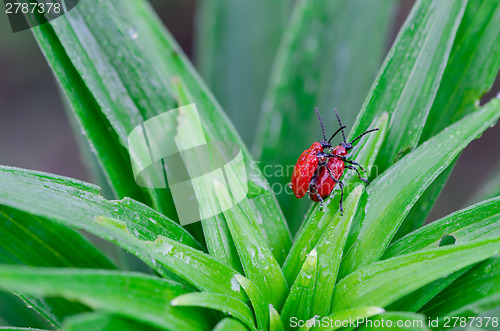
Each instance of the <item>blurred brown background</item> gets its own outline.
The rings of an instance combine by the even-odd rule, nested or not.
[[[0,32],[0,164],[44,171],[85,180],[90,180],[81,160],[77,146],[63,108],[53,76],[30,31],[24,31],[19,33]],[[500,124],[486,132],[481,139],[473,142],[463,153],[430,218],[432,220],[462,207],[471,195],[500,160],[499,146],[500,138]],[[188,55],[192,57],[193,30],[197,0],[153,0],[152,3],[166,25]],[[412,6],[413,1],[401,1],[391,38],[391,43]],[[492,90],[483,100],[487,100],[500,91],[500,82],[498,78]]]

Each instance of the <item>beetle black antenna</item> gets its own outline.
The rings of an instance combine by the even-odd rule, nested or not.
[[[324,138],[325,142],[326,141],[326,137],[324,128],[323,124],[319,111],[317,107],[315,107],[315,110],[318,118],[321,125],[322,131]]]
[[[343,126],[337,130],[331,137],[328,141],[330,143],[333,138],[342,130],[347,126]]]
[[[380,128],[376,128],[374,129],[368,130],[354,139],[350,144],[353,144],[354,142],[362,137],[367,134],[374,131],[378,131],[379,129]]]
[[[344,143],[346,143],[346,140],[344,130],[345,126],[342,126],[342,124],[340,118],[336,109],[334,109],[335,113],[339,123],[340,129],[341,129]]]

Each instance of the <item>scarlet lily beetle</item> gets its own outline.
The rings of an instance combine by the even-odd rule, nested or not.
[[[356,171],[359,178],[368,184],[367,179],[362,178],[357,166],[363,171],[365,170],[356,162],[351,160],[347,160],[348,153],[353,147],[353,143],[368,133],[379,130],[378,128],[368,130],[363,133],[350,142],[346,141],[344,129],[345,129],[335,108],[335,113],[339,123],[340,128],[327,141],[322,120],[317,107],[316,113],[320,123],[324,139],[314,143],[301,154],[294,168],[291,181],[292,190],[297,198],[302,198],[308,192],[311,200],[322,203],[324,199],[330,195],[337,183],[341,189],[340,208],[341,216],[343,211],[342,205],[344,184],[340,179],[346,168]],[[331,144],[331,141],[340,131],[344,141],[334,148]]]

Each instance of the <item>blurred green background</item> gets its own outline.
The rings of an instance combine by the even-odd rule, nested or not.
[[[281,27],[287,23],[292,1],[279,1],[280,7],[257,13],[247,13],[244,0],[232,1],[227,12],[220,17],[213,17],[213,22],[200,22],[197,12],[211,0],[153,0],[152,4],[168,28],[191,59],[196,62],[206,80],[233,121],[249,147],[253,141],[262,100],[266,88],[275,50],[278,46]],[[18,33],[0,32],[0,164],[39,170],[90,181],[91,177],[85,168],[50,70],[29,30]],[[499,169],[500,157],[499,149],[500,126],[496,126],[485,133],[480,141],[476,140],[463,153],[429,219],[432,220],[461,208],[493,170]],[[391,21],[383,56],[387,51],[411,8],[413,1],[398,1],[394,14],[388,15]],[[211,67],[196,54],[197,48],[217,47],[217,56],[230,55],[225,68]],[[223,30],[229,39],[251,38],[235,47],[225,44],[214,43],[209,37]],[[352,124],[359,108],[339,109],[347,124]],[[238,93],[228,95],[225,90],[237,84],[254,85],[253,89],[237,89]],[[491,92],[485,96],[482,103],[488,100],[500,90],[500,82],[498,78]],[[266,53],[257,52],[250,46],[256,43],[267,43]],[[297,148],[297,158],[306,146],[296,145],[291,141],[292,148]],[[369,44],[372,34],[378,32],[372,30],[362,36]],[[326,124],[330,131],[338,125],[329,118]],[[318,123],[305,123],[304,126],[316,127],[320,139],[320,131]],[[278,9],[282,14],[278,17],[268,14]],[[368,91],[369,85],[362,84],[357,88]],[[197,28],[200,33],[197,41],[193,35]],[[325,112],[341,106],[334,103]],[[234,20],[238,20],[238,28],[234,28]],[[356,100],[360,107],[364,100]],[[270,2],[269,7],[277,6]],[[348,75],[357,75],[354,71]]]

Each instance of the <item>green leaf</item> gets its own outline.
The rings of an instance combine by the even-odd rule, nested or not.
[[[238,320],[231,318],[224,318],[214,327],[213,331],[246,331],[249,329],[243,323]]]
[[[479,111],[469,115],[446,129],[423,144],[402,159],[374,180],[367,188],[368,198],[365,216],[360,234],[357,241],[352,246],[341,266],[340,277],[345,276],[360,267],[378,260],[382,255],[406,215],[422,193],[443,170],[453,161],[460,151],[466,147],[469,142],[476,138],[485,130],[496,122],[500,116],[500,99],[494,99]]]
[[[116,269],[113,263],[94,246],[80,234],[69,228],[44,218],[39,217],[0,205],[0,235],[3,239],[0,243],[0,263],[17,264],[30,266],[63,267],[88,268]]]
[[[56,222],[88,231],[109,241],[113,242],[137,256],[164,276],[175,276],[206,291],[232,295],[242,299],[246,298],[244,294],[230,289],[236,271],[220,263],[212,257],[190,246],[199,247],[196,241],[182,227],[144,205],[127,198],[120,201],[108,201],[98,195],[97,187],[83,182],[62,177],[7,167],[0,167],[0,203],[43,217],[47,217]]]
[[[80,20],[81,27],[74,32],[67,21],[68,15],[62,17],[64,27],[54,28],[53,24],[45,24],[31,29],[44,55],[49,63],[62,90],[65,98],[99,162],[115,194],[119,197],[131,197],[155,207],[171,217],[177,217],[170,199],[163,199],[153,190],[145,190],[136,185],[132,170],[126,142],[123,138],[124,132],[120,136],[119,132],[123,130],[123,126],[131,121],[137,125],[143,122],[142,118],[126,93],[112,101],[109,100],[113,94],[126,90],[121,82],[114,83],[110,92],[105,88],[101,79],[107,78],[111,80],[118,75],[109,62],[109,58],[96,43],[103,35],[87,39],[87,43],[92,45],[93,52],[80,43],[81,33],[90,29]],[[72,16],[82,17],[79,11],[82,6],[72,9]],[[117,117],[107,118],[111,110],[119,112]],[[132,109],[128,114],[123,114],[122,110]],[[78,63],[81,67],[75,67],[74,63]],[[110,24],[111,20],[103,20]],[[72,46],[67,46],[63,43],[68,43]],[[109,63],[103,65],[103,60]],[[118,105],[113,104],[114,100]],[[108,129],[112,126],[113,130]],[[96,60],[98,56],[100,61]]]
[[[281,308],[285,300],[288,289],[287,284],[280,266],[258,232],[251,217],[241,209],[239,205],[233,207],[233,203],[228,191],[220,182],[214,182],[217,198],[222,209],[228,226],[239,254],[246,276],[259,287],[265,299],[277,307]],[[231,183],[232,174],[228,172],[227,174]]]
[[[374,306],[365,306],[336,312],[331,315],[327,317],[328,322],[328,326],[322,327],[315,327],[311,329],[314,330],[333,331],[341,328],[343,324],[346,327],[352,326],[351,321],[353,321],[354,325],[358,325],[357,322],[369,317],[377,315],[383,313],[385,310],[382,308]],[[305,331],[310,329],[304,329]]]
[[[241,301],[232,297],[225,295],[213,293],[199,292],[194,292],[181,295],[175,298],[170,302],[171,306],[187,306],[208,308],[220,311],[226,315],[233,316],[242,322],[252,330],[256,330],[254,323],[254,316],[250,308]]]
[[[48,49],[44,51],[59,80],[63,79],[66,68],[74,70],[84,79],[86,88],[96,101],[101,118],[105,118],[113,129],[112,149],[119,145],[126,148],[128,134],[145,120],[179,106],[178,96],[173,94],[175,77],[180,77],[195,102],[200,113],[203,129],[208,141],[226,141],[236,143],[241,147],[251,182],[262,188],[262,193],[250,198],[251,206],[257,214],[270,221],[259,224],[267,235],[265,238],[276,256],[283,259],[290,246],[290,235],[278,205],[258,167],[252,167],[253,159],[234,129],[179,47],[166,30],[147,2],[143,0],[121,3],[99,0],[91,0],[81,4],[59,19],[35,29],[35,36],[40,40],[44,37],[49,39],[39,44]],[[148,190],[152,206],[174,219],[175,213],[167,190]],[[52,48],[67,53],[68,59],[57,59],[49,53]],[[94,145],[108,143],[106,139],[91,141]],[[121,179],[127,183],[132,182],[128,176]],[[87,93],[79,99],[89,98]],[[120,168],[115,163],[112,168]],[[65,89],[71,88],[70,83]]]
[[[392,89],[378,84],[377,89],[383,89],[382,93],[391,93],[386,96],[382,94],[379,98],[390,98],[385,105],[392,111],[391,124],[386,141],[385,147],[378,155],[377,164],[381,173],[392,164],[417,146],[442,78],[455,38],[458,29],[467,4],[467,0],[448,2],[422,0],[417,2],[399,35],[400,37],[393,46],[405,54],[405,59],[401,66],[394,67],[398,62],[389,56],[390,66],[383,69],[384,80],[394,79]],[[411,47],[405,47],[408,41]]]
[[[219,261],[233,268],[239,272],[243,273],[243,271],[240,260],[229,230],[222,213],[217,209],[210,213],[208,208],[217,206],[217,202],[212,188],[214,184],[209,181],[196,181],[192,180],[191,184],[194,190],[194,198],[200,201],[205,199],[212,202],[213,206],[199,205],[200,213],[208,214],[217,214],[211,217],[202,218],[201,222],[203,230],[203,234],[207,247],[209,253]],[[193,146],[197,146],[206,139],[202,132],[197,132],[196,126],[190,123],[199,123],[199,118],[193,114],[186,112],[186,118],[183,122],[191,124],[176,127],[176,146],[177,150],[182,151],[192,150]],[[182,102],[186,104],[190,104],[194,102],[185,85],[181,78],[176,78],[174,84],[177,94]],[[188,171],[189,177],[196,178],[200,170],[205,172],[205,169],[197,169],[199,166],[199,162],[189,162],[184,165]],[[163,144],[162,140],[169,136],[164,134],[165,128],[161,124],[158,128],[158,146]],[[207,158],[216,157],[210,152]],[[215,148],[219,149],[218,144]]]
[[[452,123],[479,109],[479,100],[485,93],[491,89],[500,68],[500,45],[498,41],[500,34],[500,27],[497,23],[500,18],[500,2],[493,0],[469,0],[462,22],[458,31],[450,58],[443,76],[443,80],[431,110],[421,138],[421,142],[427,140]]]
[[[219,262],[214,258],[195,249],[177,242],[166,237],[159,236],[153,241],[146,241],[139,239],[127,229],[126,224],[120,221],[111,218],[99,217],[95,220],[99,225],[114,235],[117,239],[109,239],[113,242],[129,250],[147,263],[151,263],[155,269],[161,273],[167,272],[188,283],[203,291],[224,294],[245,301],[247,298],[245,294],[241,292],[239,286],[235,286],[237,272],[229,267]]]
[[[0,203],[31,213],[38,216],[45,217],[57,222],[91,232],[103,233],[92,220],[98,216],[110,217],[125,222],[127,227],[139,237],[145,239],[154,240],[157,235],[165,236],[195,248],[201,249],[200,244],[183,228],[166,217],[142,204],[128,198],[118,201],[109,201],[99,195],[99,187],[91,184],[61,176],[9,167],[0,167]]]
[[[396,300],[433,281],[446,276],[469,265],[476,263],[497,254],[500,250],[500,237],[483,239],[468,243],[441,247],[399,256],[372,264],[359,269],[342,279],[335,288],[332,310],[336,311],[368,305],[376,305],[384,308]]]
[[[448,287],[422,308],[422,312],[433,318],[440,317],[440,322],[441,330],[443,327],[443,317],[469,317],[478,316],[487,311],[500,305],[500,257],[494,257],[479,264],[467,272]]]
[[[45,329],[39,329],[28,327],[30,328],[16,327],[8,327],[10,326],[4,327],[0,326],[0,330],[5,331],[49,331]]]
[[[424,286],[401,298],[391,304],[387,308],[388,310],[399,311],[404,311],[417,312],[428,302],[444,289],[448,287],[454,281],[469,270],[473,266],[469,266],[451,274],[444,278],[436,280]]]
[[[60,330],[63,331],[85,331],[89,330],[96,331],[133,331],[137,330],[152,331],[158,330],[158,329],[133,320],[127,319],[117,315],[93,312],[91,313],[85,313],[72,316],[66,319],[65,320]]]
[[[465,242],[485,237],[499,235],[500,219],[499,199],[493,199],[475,205],[447,216],[413,232],[389,246],[382,258],[383,259],[420,250],[427,249],[439,246],[441,241],[444,236],[451,236],[458,243]],[[417,311],[425,304],[459,277],[470,269],[470,266],[454,273],[446,278],[435,281],[415,291],[391,305],[390,309],[395,310],[400,310]]]
[[[470,113],[478,110],[480,98],[491,89],[500,67],[500,44],[498,40],[500,36],[500,27],[497,23],[500,18],[500,2],[493,0],[469,0],[462,20],[439,88],[420,139],[420,143],[427,140],[440,131]],[[422,225],[425,221],[454,167],[454,162],[435,181],[426,191],[412,210],[398,232],[396,239],[401,237]],[[475,202],[482,201],[496,195],[479,197]]]
[[[34,328],[45,329],[49,329],[55,327],[54,323],[49,323],[39,314],[34,310],[28,308],[27,303],[15,295],[14,294],[0,291],[0,312],[0,325],[28,325]]]
[[[261,330],[267,330],[269,327],[269,316],[268,305],[269,303],[265,301],[261,292],[258,287],[247,278],[240,275],[235,275],[236,279],[243,289],[249,298],[252,304],[254,313],[256,317],[258,329]]]
[[[374,78],[385,51],[385,43],[391,27],[392,15],[396,2],[390,0],[312,1],[300,0],[296,2],[292,17],[282,39],[271,74],[262,108],[254,148],[255,153],[262,162],[262,167],[272,174],[267,178],[281,191],[290,180],[291,172],[290,167],[295,164],[302,150],[321,137],[320,127],[314,109],[317,105],[321,111],[328,134],[338,125],[332,108],[338,108],[346,125],[351,125]],[[293,232],[297,230],[307,205],[306,201],[297,202],[291,194],[280,194],[279,199]],[[365,35],[367,30],[373,31],[369,38]]]
[[[283,266],[284,273],[287,280],[288,284],[292,284],[308,254],[317,243],[323,233],[331,222],[334,217],[338,217],[337,213],[339,206],[340,195],[338,190],[334,190],[329,198],[322,207],[316,204],[311,211],[306,217],[304,223],[299,231],[291,249]],[[366,176],[368,177],[372,170],[372,166],[377,154],[381,147],[384,139],[388,122],[387,113],[383,113],[375,119],[370,127],[377,127],[381,129],[373,133],[360,140],[353,152],[353,157],[367,172]],[[351,188],[360,183],[357,175],[353,175],[349,171],[345,171],[344,180],[343,178],[346,197]],[[349,235],[355,238],[357,235],[357,231]],[[362,222],[361,217],[357,221]],[[358,223],[352,226],[358,226]]]
[[[49,296],[62,296],[68,299],[80,301],[94,309],[127,317],[156,327],[171,329],[178,329],[201,330],[209,328],[209,322],[201,310],[181,307],[172,307],[169,303],[173,298],[189,291],[177,283],[137,273],[128,273],[111,271],[82,269],[72,269],[28,268],[3,265],[0,269],[0,283],[3,289],[9,288],[34,295]]]
[[[282,310],[281,311],[281,315],[285,321],[289,321],[293,316],[299,320],[307,320],[311,315],[311,311],[315,286],[317,270],[317,251],[315,247],[308,255],[297,277],[294,282],[288,295]]]
[[[262,100],[270,69],[282,35],[288,21],[293,2],[289,0],[267,1],[247,1],[243,0],[229,1],[207,0],[200,2],[197,15],[196,34],[196,61],[201,74],[237,128],[244,141],[248,144],[252,141],[257,120],[255,109],[259,108]],[[253,52],[258,50],[258,56]]]
[[[311,310],[312,315],[325,316],[331,312],[331,307],[327,304],[332,302],[332,299],[338,272],[342,257],[345,243],[349,232],[352,221],[357,210],[361,195],[363,192],[363,185],[358,185],[349,195],[345,202],[345,212],[343,216],[337,215],[333,219],[329,226],[323,233],[316,247],[318,254],[318,272],[315,280],[314,291]],[[340,210],[336,213],[340,213]]]
[[[31,266],[96,268],[111,269],[117,268],[99,250],[75,231],[65,226],[11,208],[0,206],[0,235],[2,239],[0,243],[0,263],[15,264]],[[60,322],[65,316],[84,311],[87,309],[79,304],[60,299],[47,299],[31,297],[20,293],[16,293],[30,306],[54,326],[60,326]]]
[[[399,239],[405,235],[421,227],[426,221],[428,216],[437,200],[440,193],[444,187],[450,176],[459,157],[458,155],[452,163],[443,171],[423,193],[405,218],[392,240],[394,241]]]
[[[373,317],[357,330],[363,331],[367,331],[371,330],[373,331],[380,330],[382,324],[388,329],[401,330],[428,331],[430,331],[427,325],[428,323],[427,317],[421,314],[402,312],[394,312],[390,311],[378,315]]]
[[[285,327],[281,318],[279,314],[275,308],[271,305],[269,305],[270,325],[270,331],[285,331]]]
[[[455,238],[457,243],[467,242],[481,238],[500,235],[500,196],[474,205],[446,216],[423,227],[407,235],[389,246],[382,257],[383,260],[394,256],[431,248],[438,246],[442,237],[446,235],[451,235]]]
[[[421,133],[420,127],[408,127],[409,123],[424,123],[433,100],[449,55],[452,44],[467,1],[439,2],[427,0],[420,0],[413,7],[385,60],[350,133],[350,140],[366,130],[367,125],[379,114],[385,111],[389,112],[391,119],[391,125],[388,138],[390,143],[395,143],[396,147],[388,147],[388,151],[384,152],[384,158],[379,155],[377,165],[382,166],[378,172],[382,172],[387,168],[404,146],[403,142],[410,142],[415,145]],[[420,105],[419,107],[409,109],[402,107],[401,102],[410,107]],[[406,117],[411,113],[417,114],[415,118]],[[418,110],[422,111],[421,114],[414,113]],[[403,133],[407,133],[408,137],[403,137]],[[436,45],[440,40],[442,45]],[[422,93],[422,100],[418,98]]]

